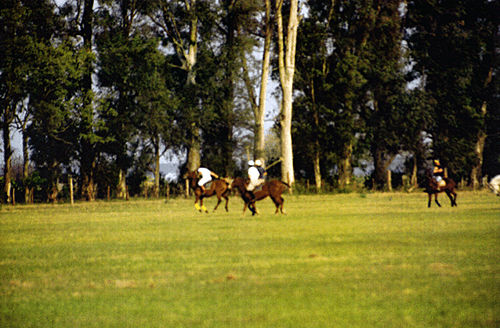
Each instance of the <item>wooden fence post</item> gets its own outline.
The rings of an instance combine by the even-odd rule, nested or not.
[[[73,184],[73,180],[71,175],[69,175],[69,180],[70,196],[70,204],[73,205],[74,203],[74,197]]]
[[[388,191],[391,192],[392,192],[392,172],[389,170],[387,170],[387,183]]]

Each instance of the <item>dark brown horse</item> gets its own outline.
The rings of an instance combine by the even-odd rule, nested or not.
[[[213,211],[215,211],[221,202],[221,198],[224,198],[226,201],[225,208],[228,212],[228,204],[230,191],[228,182],[224,180],[216,180],[212,181],[209,189],[203,192],[202,188],[198,185],[198,177],[196,172],[188,172],[184,175],[184,179],[188,179],[190,187],[194,192],[195,196],[195,208],[201,212],[203,209],[207,214],[208,212],[207,208],[203,204],[203,198],[212,196],[216,194],[218,201]],[[200,202],[198,205],[198,201]]]
[[[439,187],[437,181],[428,173],[428,184],[424,192],[428,193],[429,198],[428,203],[428,207],[432,207],[431,206],[432,195],[435,195],[435,201],[438,206],[441,207],[440,203],[438,201],[438,193],[445,192],[451,201],[451,206],[457,206],[456,200],[457,194],[455,191],[457,187],[455,182],[449,178],[442,178],[446,182],[446,186]]]
[[[251,194],[246,190],[248,183],[246,179],[240,178],[235,178],[232,183],[231,189],[237,189],[245,203],[243,210],[243,214],[247,207],[252,211],[252,215],[256,215],[257,211],[255,204],[256,201],[264,199],[269,196],[275,204],[276,208],[276,214],[280,210],[284,215],[285,213],[283,208],[284,200],[281,196],[283,192],[289,185],[285,183],[278,180],[273,180],[269,181],[262,185],[261,189],[254,192],[255,199],[252,199]]]

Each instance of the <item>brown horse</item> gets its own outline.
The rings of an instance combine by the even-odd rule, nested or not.
[[[240,178],[235,178],[232,183],[231,188],[232,189],[236,188],[239,192],[245,204],[243,210],[243,214],[247,207],[252,211],[252,215],[255,215],[257,212],[255,205],[256,200],[261,200],[269,196],[270,196],[276,207],[275,215],[280,210],[282,214],[286,214],[283,208],[284,200],[281,196],[286,187],[289,187],[289,185],[285,183],[278,180],[272,180],[267,182],[262,186],[260,190],[254,192],[255,199],[252,199],[251,194],[246,190],[248,183],[246,179]]]
[[[224,198],[226,201],[225,208],[228,212],[228,204],[230,191],[228,182],[224,180],[216,180],[212,181],[210,188],[204,192],[198,184],[198,178],[196,172],[188,172],[184,175],[184,179],[188,179],[190,187],[194,191],[195,197],[195,208],[201,212],[203,209],[207,214],[208,212],[207,208],[203,204],[203,198],[212,196],[216,194],[218,201],[213,211],[215,211],[221,202],[221,198]],[[198,201],[200,202],[198,206]]]
[[[441,207],[440,203],[438,201],[438,193],[445,192],[451,201],[451,206],[457,206],[456,200],[457,194],[455,191],[457,187],[455,182],[449,178],[442,178],[446,183],[446,185],[442,187],[438,187],[437,181],[428,173],[428,184],[424,192],[428,193],[429,198],[428,203],[428,207],[431,207],[431,202],[433,193],[435,196],[435,201],[438,206]]]

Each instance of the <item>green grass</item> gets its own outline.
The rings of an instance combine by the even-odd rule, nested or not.
[[[242,201],[231,197],[228,214],[222,207],[215,213],[206,214],[196,212],[190,199],[81,203],[74,205],[43,205],[3,207],[0,213],[0,327],[369,327],[500,327],[500,199],[487,192],[459,192],[457,208],[451,208],[448,198],[440,196],[443,208],[427,208],[427,196],[422,193],[349,194],[321,196],[284,196],[288,215],[274,215],[274,206],[269,199],[259,202],[260,216],[241,215]],[[214,208],[215,198],[206,199],[207,207]]]

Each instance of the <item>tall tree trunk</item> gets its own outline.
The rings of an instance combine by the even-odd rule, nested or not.
[[[320,158],[321,150],[320,141],[318,137],[314,136],[313,164],[314,170],[316,191],[318,194],[321,190],[321,179],[322,181],[321,173]],[[314,117],[314,126],[317,132],[319,129],[319,116],[318,109],[316,103],[316,96],[315,89],[314,80],[310,80],[310,85],[312,104],[312,110]]]
[[[282,176],[283,180],[293,185],[294,181],[293,151],[292,136],[291,132],[292,122],[293,90],[293,83],[295,68],[295,60],[297,32],[299,23],[298,8],[298,0],[291,0],[290,7],[290,12],[287,31],[285,36],[283,24],[282,10],[283,0],[278,0],[276,15],[278,30],[279,58],[279,65],[280,81],[283,95],[283,99],[280,113],[281,135],[281,151],[283,160],[281,164]]]
[[[225,124],[220,128],[221,138],[222,162],[224,173],[227,176],[231,175],[234,168],[232,164],[233,142],[233,131],[234,117],[233,119],[234,105],[235,83],[236,69],[235,64],[237,60],[239,50],[236,49],[236,43],[237,23],[235,19],[236,15],[235,13],[234,2],[230,1],[227,10],[227,14],[226,39],[225,50],[227,54],[227,61],[225,64],[225,74],[223,86],[223,98],[221,106],[222,112],[222,119]]]
[[[196,73],[194,69],[197,59],[197,46],[198,28],[197,30],[198,18],[192,14],[190,31],[189,50],[186,54],[181,48],[177,48],[177,54],[183,64],[183,68],[187,73],[187,87],[194,87],[196,84]],[[189,171],[195,171],[201,166],[201,158],[200,154],[201,150],[200,133],[199,126],[196,120],[190,121],[190,136],[188,146],[188,160],[187,167]],[[196,1],[192,1],[192,5],[194,6]],[[188,5],[187,0],[185,5]],[[191,7],[187,6],[189,10]]]
[[[125,199],[126,197],[126,175],[123,169],[121,167],[118,171],[118,175],[117,192],[117,198],[121,199]]]
[[[11,190],[12,186],[11,179],[12,181],[12,165],[11,161],[13,152],[11,147],[10,132],[10,123],[8,123],[13,121],[8,117],[10,113],[10,107],[4,114],[4,119],[2,129],[3,134],[3,138],[4,166],[4,201],[11,204],[12,198]]]
[[[418,163],[417,157],[415,153],[413,156],[413,165],[411,177],[410,181],[411,187],[412,189],[418,187],[417,175],[418,169],[417,163]]]
[[[24,123],[22,126],[22,137],[23,159],[23,180],[26,181],[29,176],[29,155],[28,140],[28,136],[26,132],[26,126]],[[28,186],[25,186],[25,203],[29,202],[31,198],[31,194],[30,190]]]
[[[343,189],[347,187],[351,184],[352,174],[352,164],[353,144],[351,140],[342,146],[342,155],[339,164],[339,177],[338,179],[340,188]]]
[[[265,31],[264,50],[262,63],[261,80],[259,99],[259,105],[254,112],[255,119],[254,142],[254,158],[261,160],[265,167],[265,157],[265,133],[264,128],[265,110],[267,90],[268,81],[270,66],[270,57],[272,37],[271,5],[271,0],[265,0],[265,8],[266,12],[265,25]]]
[[[200,167],[201,163],[200,151],[201,147],[199,131],[197,124],[193,123],[191,126],[191,135],[189,143],[188,156],[188,160],[187,167],[189,171],[195,171]]]
[[[377,189],[383,189],[383,188],[386,184],[386,178],[387,178],[383,157],[384,157],[382,151],[379,147],[375,146],[374,146],[372,150],[372,153],[374,165],[373,179],[374,185],[373,187]]]
[[[480,188],[480,183],[482,175],[483,154],[484,150],[485,142],[487,137],[486,133],[482,130],[480,130],[477,135],[477,139],[474,151],[476,157],[476,161],[472,169],[471,174],[471,184],[474,190]],[[486,116],[487,110],[487,104],[488,103],[484,102],[481,109],[481,114],[483,117]]]
[[[158,136],[157,140],[154,145],[155,151],[155,158],[154,181],[153,197],[155,198],[159,198],[160,182],[160,159],[161,155],[160,150],[160,139]]]
[[[94,133],[92,126],[93,114],[93,103],[92,80],[93,65],[90,55],[85,63],[86,69],[83,79],[83,90],[84,96],[82,110],[81,135],[81,152],[80,156],[82,181],[82,196],[92,202],[95,198],[94,171],[96,163],[94,145],[88,136]],[[94,0],[84,0],[84,6],[82,28],[82,32],[84,43],[84,48],[88,53],[92,53],[93,19],[93,10]]]
[[[316,149],[314,153],[314,157],[313,161],[315,178],[315,182],[316,192],[319,193],[321,192],[322,182],[321,170],[320,163],[320,153],[319,148],[320,150],[319,142],[320,141],[316,140]]]

